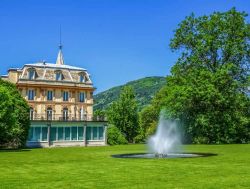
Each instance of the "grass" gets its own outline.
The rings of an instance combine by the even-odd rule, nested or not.
[[[197,158],[175,159],[119,159],[110,157],[111,154],[130,153],[145,152],[145,145],[133,145],[80,148],[82,147],[40,149],[30,149],[22,151],[0,150],[0,188],[44,188],[72,188],[111,189],[115,188],[122,189],[142,189],[147,188],[151,189],[180,188],[214,189],[231,188],[250,188],[250,144],[246,145],[185,145],[186,151],[193,152],[206,152],[219,154],[216,156]]]

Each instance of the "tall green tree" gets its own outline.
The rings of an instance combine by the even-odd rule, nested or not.
[[[156,131],[156,129],[158,122],[160,114],[160,112],[164,106],[164,99],[166,98],[167,92],[166,88],[165,86],[161,88],[153,98],[150,104],[144,108],[142,110],[139,114],[139,122],[141,130],[140,136],[144,141],[151,135]]]
[[[107,112],[108,119],[109,123],[110,123],[115,126],[124,134],[127,141],[131,143],[132,142],[134,142],[134,139],[137,135],[139,131],[138,122],[138,114],[137,109],[138,109],[133,88],[128,86],[123,88],[120,95],[118,100],[112,103]]]
[[[249,84],[248,80],[250,63],[250,26],[246,20],[247,14],[243,12],[238,12],[234,8],[226,12],[216,12],[208,16],[195,17],[193,13],[180,23],[171,42],[170,46],[172,50],[181,52],[181,56],[171,71],[172,75],[167,78],[167,84],[165,90],[168,92],[162,102],[170,117],[179,118],[186,124],[186,134],[190,137],[190,141],[198,143],[238,143],[250,141],[250,102],[245,92],[246,88]]]
[[[24,147],[28,136],[28,131],[30,126],[29,113],[29,107],[27,103],[23,97],[21,95],[14,84],[4,81],[0,78],[0,146],[5,147]]]

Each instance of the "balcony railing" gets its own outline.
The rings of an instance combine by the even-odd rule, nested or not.
[[[64,122],[71,121],[106,121],[106,118],[104,117],[94,117],[85,115],[81,115],[69,114],[36,114],[30,115],[30,120],[39,121],[66,121]]]

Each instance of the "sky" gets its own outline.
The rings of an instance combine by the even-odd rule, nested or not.
[[[57,55],[60,36],[60,25],[62,29],[62,37],[63,51],[65,64],[80,67],[87,69],[96,88],[96,93],[103,91],[115,86],[120,85],[132,80],[150,76],[165,76],[170,74],[171,67],[174,65],[178,57],[178,52],[172,52],[169,47],[170,39],[173,38],[174,32],[180,22],[193,12],[196,16],[207,15],[217,11],[226,11],[233,7],[240,11],[244,11],[250,14],[250,1],[246,0],[80,0],[44,0],[40,1],[28,0],[0,0],[0,75],[7,74],[8,68],[21,68],[24,64],[33,63],[44,60],[50,63],[55,63]]]

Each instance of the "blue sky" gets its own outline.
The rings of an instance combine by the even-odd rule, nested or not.
[[[0,74],[6,74],[9,67],[21,67],[26,63],[31,63],[43,60],[50,62],[55,62],[58,51],[60,24],[62,27],[62,38],[65,63],[70,65],[83,67],[87,69],[90,73],[95,86],[98,92],[102,91],[114,86],[126,83],[126,82],[148,76],[163,76],[168,75],[178,56],[169,49],[169,43],[178,24],[182,20],[193,11],[197,16],[211,13],[215,11],[226,11],[233,7],[238,10],[250,13],[250,1],[246,0],[130,0],[52,0],[44,0],[40,1],[28,0],[0,0]]]

